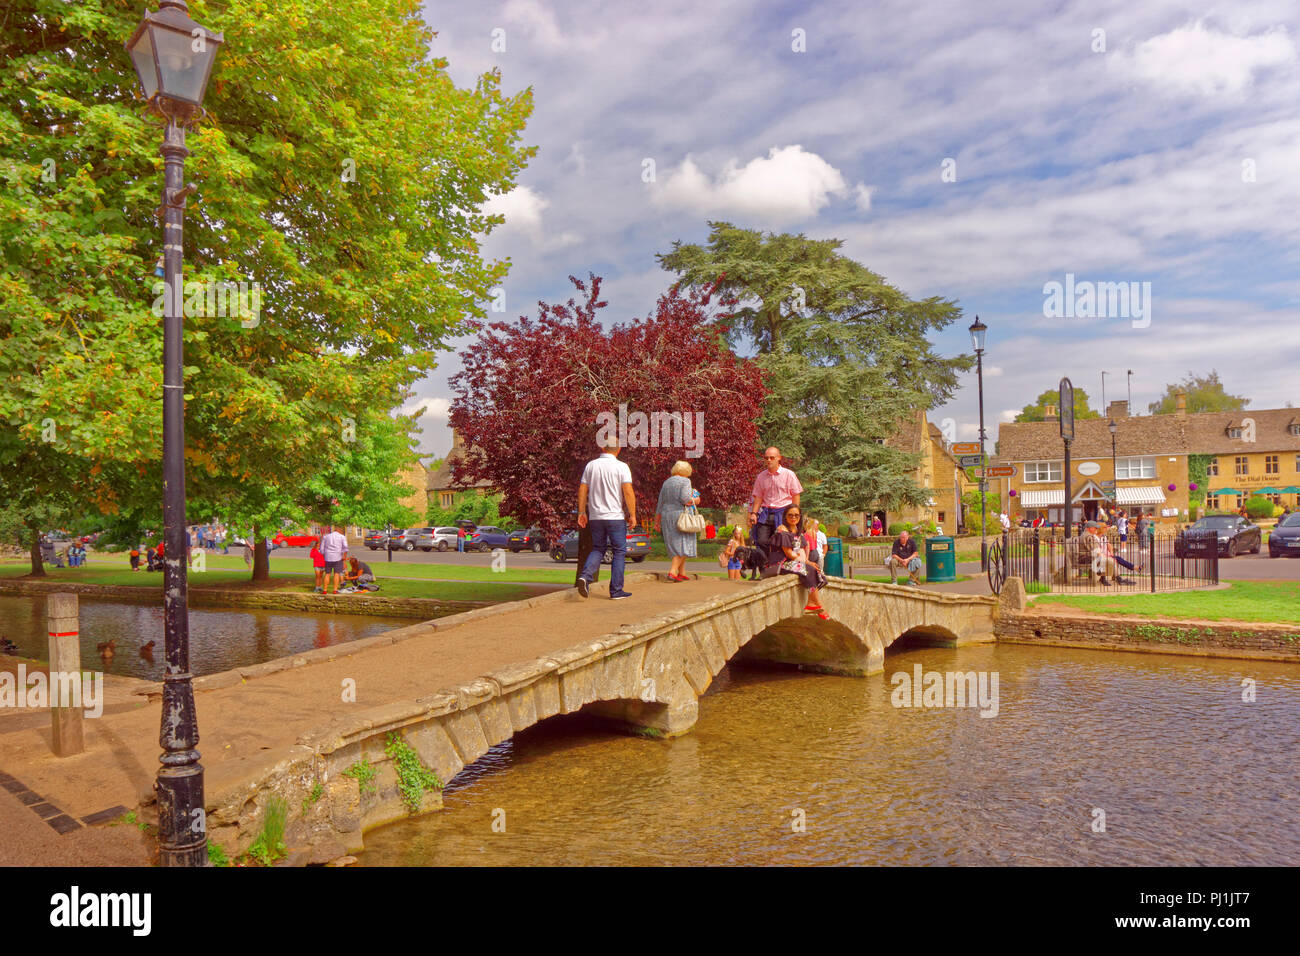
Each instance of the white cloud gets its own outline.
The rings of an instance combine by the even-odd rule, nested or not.
[[[1002,375],[1004,371],[1002,367],[989,365],[984,367],[983,374],[987,377],[997,377]]]
[[[525,33],[542,48],[549,51],[562,51],[595,50],[603,41],[603,30],[600,34],[589,30],[583,33],[564,34],[553,12],[537,0],[509,0],[502,13],[506,21],[521,25]]]
[[[999,414],[999,422],[1010,422],[1014,421],[1015,417],[1020,414],[1021,409],[1004,409]]]
[[[711,179],[688,155],[679,168],[668,175],[662,186],[655,194],[655,201],[665,207],[692,211],[699,215],[730,214],[763,218],[765,225],[792,222],[813,218],[828,205],[832,196],[847,196],[850,190],[842,174],[822,158],[797,145],[770,148],[767,158],[756,157],[742,167],[735,158],[729,160],[715,179]],[[870,189],[859,183],[854,192],[859,208],[869,208]]]
[[[446,420],[449,414],[450,400],[446,398],[434,397],[419,400],[412,405],[405,406],[401,409],[401,413],[408,416],[423,417]]]
[[[1203,21],[1197,21],[1167,33],[1153,37],[1140,44],[1130,53],[1117,53],[1111,62],[1122,72],[1172,93],[1208,96],[1238,93],[1253,82],[1256,72],[1296,61],[1296,49],[1284,26],[1275,27],[1255,36],[1238,36],[1205,27]]]
[[[490,214],[504,216],[504,225],[495,230],[494,235],[509,231],[518,231],[529,237],[536,246],[548,249],[557,249],[579,242],[581,238],[572,232],[551,233],[543,228],[543,213],[550,205],[550,201],[528,186],[519,186],[507,193],[490,196],[483,205],[483,210]]]

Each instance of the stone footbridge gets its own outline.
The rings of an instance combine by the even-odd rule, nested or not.
[[[404,802],[393,742],[409,748],[442,783],[519,730],[556,715],[586,711],[646,737],[674,736],[689,732],[697,719],[699,698],[731,659],[858,677],[883,671],[885,649],[900,639],[951,646],[994,641],[994,599],[832,578],[821,594],[830,621],[802,612],[808,596],[792,576],[747,583],[714,578],[674,584],[655,574],[631,574],[632,599],[612,603],[603,584],[585,601],[569,590],[465,613],[264,664],[195,679],[210,838],[232,854],[248,849],[273,798],[288,802],[290,847],[311,848],[299,861],[322,860],[361,848],[363,831],[413,813],[440,809],[442,795],[436,786]],[[116,803],[130,807],[148,801],[157,759],[158,693],[149,693],[149,702],[87,722],[87,752],[77,757],[30,759],[37,730],[0,735],[0,765],[36,792],[61,796],[68,812],[89,814]],[[94,797],[77,790],[77,780],[95,780]]]

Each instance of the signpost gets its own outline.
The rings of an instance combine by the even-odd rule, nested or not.
[[[964,442],[960,443],[953,443],[951,447],[951,453],[956,456],[979,455],[981,450],[979,442]]]
[[[984,464],[984,456],[977,453],[976,454],[962,455],[957,458],[959,466],[964,468],[969,467],[978,467]]]
[[[1000,465],[998,466],[990,466],[983,471],[986,478],[1016,477],[1017,469],[1015,465]]]
[[[1073,387],[1068,377],[1063,377],[1059,384],[1060,434],[1064,443],[1064,519],[1066,540],[1070,537],[1072,528],[1071,485],[1071,459],[1070,444],[1074,437],[1074,404]],[[1066,554],[1070,553],[1067,547]]]

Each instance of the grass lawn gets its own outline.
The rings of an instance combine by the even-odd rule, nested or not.
[[[488,568],[449,568],[456,573],[444,576],[464,579],[451,581],[435,580],[445,575],[430,573],[446,566],[434,565],[399,565],[402,575],[390,574],[372,564],[382,589],[379,594],[391,597],[413,597],[457,601],[509,601],[525,598],[537,592],[525,583],[572,583],[573,572],[556,574],[552,569],[492,573]],[[121,568],[115,560],[110,567],[101,560],[80,568],[48,568],[46,580],[53,583],[62,581],[112,586],[129,586],[162,589],[162,573],[136,572]],[[250,587],[250,575],[241,558],[233,556],[208,556],[208,571],[190,571],[188,580],[191,587]],[[265,585],[270,588],[310,591],[314,584],[311,571],[289,569],[307,562],[287,559],[278,560],[271,560],[272,580]],[[30,562],[0,562],[0,578],[17,578],[30,572]]]
[[[1059,604],[1094,613],[1211,620],[1231,620],[1293,624],[1300,623],[1300,582],[1267,582],[1235,581],[1225,590],[1196,591],[1156,594],[1137,594],[1120,598],[1107,595],[1045,595],[1034,599],[1034,604]]]

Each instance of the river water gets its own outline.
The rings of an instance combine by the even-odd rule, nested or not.
[[[188,610],[192,673],[199,676],[344,643],[417,622],[400,618],[359,615],[312,615],[291,611],[251,610]],[[156,681],[164,677],[163,607],[83,599],[79,601],[82,666],[86,669]],[[48,658],[44,598],[0,595],[0,634],[15,643],[21,656],[44,660]],[[96,649],[98,644],[112,640],[118,642],[112,659],[104,659]],[[150,654],[141,650],[150,640],[156,643]]]
[[[915,649],[886,657],[884,674],[862,679],[728,668],[701,701],[695,731],[675,740],[644,740],[610,733],[578,715],[551,719],[497,747],[450,783],[442,811],[369,832],[361,862],[371,865],[843,864],[1300,865],[1300,666],[1284,664],[1002,645],[956,649]],[[891,705],[894,672],[913,673],[917,663],[926,671],[981,671],[998,673],[998,716],[986,718],[970,708],[902,708]],[[1254,680],[1255,702],[1243,701],[1243,678]]]

